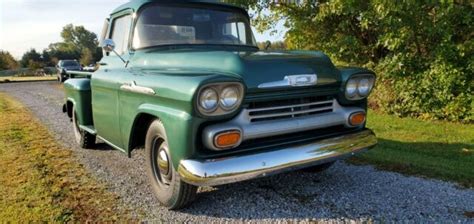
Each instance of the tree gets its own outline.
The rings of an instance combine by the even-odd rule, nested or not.
[[[285,42],[281,41],[274,41],[276,42],[271,42],[271,44],[268,48],[267,50],[285,50],[287,48]],[[267,44],[266,42],[258,42],[257,45],[259,48],[260,49],[264,50],[266,48]]]
[[[0,50],[0,70],[8,70],[17,69],[18,67],[18,63],[9,52]]]
[[[20,62],[23,68],[24,67],[29,67],[30,64],[35,63],[33,64],[42,63],[42,59],[41,54],[39,54],[35,49],[31,49],[25,53],[22,57]]]
[[[48,51],[51,58],[62,59],[81,59],[81,61],[87,61],[91,62],[99,61],[102,57],[102,52],[98,45],[98,41],[97,36],[94,32],[89,31],[82,26],[76,26],[69,24],[62,29],[61,36],[64,40],[61,42],[50,44]],[[82,58],[83,57],[88,57],[86,58]]]
[[[93,55],[90,49],[86,48],[82,51],[80,63],[83,65],[87,66],[88,65],[92,63],[93,63]]]
[[[288,31],[285,37],[285,43],[289,49],[321,50],[327,54],[338,64],[370,67],[378,73],[378,86],[371,100],[371,105],[390,113],[402,116],[412,116],[430,119],[444,119],[469,122],[474,120],[473,99],[474,83],[473,79],[474,57],[473,39],[474,35],[474,12],[473,5],[467,1],[397,1],[375,0],[364,1],[356,0],[305,0],[295,1],[227,0],[229,2],[241,5],[255,12],[252,16],[258,30],[272,30],[279,19],[285,19]]]
[[[71,24],[67,24],[63,29],[61,33],[61,37],[63,38],[63,42],[68,45],[70,45],[71,48],[76,49],[81,53],[84,48],[91,49],[97,48],[98,44],[98,40],[96,34],[90,31],[89,31],[82,26],[74,26]]]

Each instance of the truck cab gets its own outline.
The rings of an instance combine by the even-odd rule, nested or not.
[[[156,196],[163,205],[171,209],[179,209],[193,202],[199,186],[213,186],[243,181],[287,171],[301,169],[317,171],[327,167],[335,161],[369,149],[377,143],[374,133],[366,127],[367,98],[375,84],[375,73],[362,68],[341,68],[334,65],[328,56],[318,51],[263,51],[258,48],[251,29],[249,16],[245,9],[228,4],[199,1],[134,0],[117,8],[106,21],[102,37],[103,57],[96,72],[70,72],[73,77],[65,82],[66,101],[63,110],[71,119],[77,143],[84,148],[93,148],[98,139],[130,156],[133,149],[145,147],[147,174]]]

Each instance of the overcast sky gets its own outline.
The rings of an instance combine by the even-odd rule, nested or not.
[[[30,48],[34,48],[39,51],[47,48],[50,43],[61,41],[60,34],[62,27],[70,23],[77,25],[82,25],[89,30],[99,34],[102,28],[103,21],[113,9],[123,3],[128,2],[128,0],[0,0],[0,49],[9,51],[15,58],[20,58],[22,54]],[[273,41],[283,39],[283,33],[271,37],[268,33],[260,34],[255,31],[256,41],[262,41],[269,40]]]

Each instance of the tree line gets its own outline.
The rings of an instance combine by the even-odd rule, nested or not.
[[[337,65],[362,66],[374,70],[377,74],[377,86],[370,99],[370,106],[381,111],[400,116],[411,116],[426,119],[441,119],[466,122],[474,122],[474,82],[473,78],[474,64],[474,10],[472,2],[463,0],[447,1],[438,0],[428,1],[356,0],[311,0],[289,1],[239,0],[226,0],[230,2],[251,9],[253,21],[259,31],[275,31],[277,22],[284,18],[288,31],[285,37],[285,45],[290,49],[320,50],[329,55]]]
[[[287,31],[284,42],[272,47],[277,48],[312,50],[320,50],[329,55],[337,65],[366,67],[377,72],[377,85],[369,100],[369,104],[373,109],[403,117],[409,116],[427,119],[440,119],[465,122],[474,122],[474,82],[473,78],[474,64],[474,7],[471,1],[458,0],[454,1],[435,0],[431,1],[352,0],[308,0],[286,1],[246,0],[222,0],[250,9],[253,24],[259,32],[266,31],[275,32],[279,21],[284,20]],[[51,53],[50,58],[61,58],[57,52],[68,52],[72,58],[98,59],[101,51],[96,48],[97,40],[94,34],[84,36],[75,34],[73,25],[61,33],[64,41],[50,46],[46,51]],[[22,65],[31,60],[29,56],[21,60]],[[11,62],[0,62],[0,64],[15,64]]]
[[[21,67],[25,68],[36,69],[47,67],[54,67],[59,60],[71,59],[72,60],[79,60],[81,64],[86,65],[99,61],[102,57],[102,50],[97,46],[99,45],[97,35],[81,26],[76,26],[69,24],[64,27],[60,34],[63,41],[56,43],[51,43],[48,48],[38,52],[36,49],[31,49],[24,53],[20,60],[16,61],[12,55],[8,52],[0,50],[0,70],[10,70],[17,69]]]

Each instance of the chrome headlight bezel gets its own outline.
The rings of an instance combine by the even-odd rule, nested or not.
[[[344,94],[347,100],[359,100],[367,98],[369,96],[375,85],[375,75],[371,74],[358,74],[352,76],[346,81],[344,89]],[[354,90],[354,82],[355,84],[355,93]],[[351,86],[348,85],[353,85]]]
[[[214,83],[205,85],[200,88],[197,95],[196,102],[196,107],[198,111],[201,115],[208,116],[216,116],[230,114],[236,111],[240,106],[243,100],[244,94],[244,88],[242,84],[238,82],[224,82],[222,83]],[[217,106],[212,110],[207,110],[201,106],[201,96],[207,89],[211,89],[217,92]],[[237,98],[234,104],[227,107],[226,102],[222,102],[224,95],[224,91],[229,91],[229,89],[233,89],[237,91]]]

